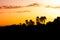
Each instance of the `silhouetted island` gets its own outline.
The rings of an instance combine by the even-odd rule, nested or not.
[[[37,16],[36,19],[36,26],[35,23],[33,20],[27,21],[29,20],[25,20],[25,23],[21,24],[21,23],[18,25],[14,25],[16,24],[7,26],[1,27],[0,28],[0,32],[60,32],[60,17],[57,17],[56,20],[55,18],[53,22],[48,22],[45,26],[45,22],[47,18],[44,16],[41,17]],[[43,23],[43,24],[42,25],[42,23]]]

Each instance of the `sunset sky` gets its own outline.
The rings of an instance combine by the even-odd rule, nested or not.
[[[56,18],[57,16],[60,16],[60,0],[0,0],[0,7],[3,7],[3,6],[22,6],[22,8],[8,8],[8,9],[7,8],[0,8],[0,26],[3,26],[3,25],[19,24],[21,22],[22,23],[26,22],[24,21],[25,19],[29,19],[29,20],[31,19],[35,21],[36,16],[39,16],[40,17],[40,16],[46,16],[48,21],[52,21],[53,20],[53,18]],[[35,3],[35,5],[32,5],[33,4]],[[29,7],[28,5],[30,5]],[[48,8],[47,6],[49,6]],[[38,5],[40,5],[38,6]],[[25,6],[23,7],[23,6]],[[32,6],[31,5],[32,5]]]
[[[45,5],[60,5],[60,0],[0,0],[0,6],[7,5],[5,6],[12,5],[19,5],[17,6],[22,5],[26,5],[37,2],[37,3],[41,3]]]

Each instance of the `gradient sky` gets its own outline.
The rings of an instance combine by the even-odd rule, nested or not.
[[[45,4],[46,5],[60,5],[60,0],[0,0],[0,6],[5,5],[19,5],[17,6],[22,5],[28,5],[28,4],[36,2]]]
[[[20,22],[22,23],[26,22],[23,20],[28,19],[32,19],[33,21],[33,18],[35,22],[35,17],[38,16],[45,16],[50,19],[46,19],[50,21],[51,20],[54,18],[57,18],[55,17],[60,16],[60,8],[55,8],[54,7],[59,6],[58,7],[60,6],[60,0],[0,0],[0,6],[12,6],[10,5],[15,6],[19,6],[23,5],[24,6],[29,5],[33,3],[43,4],[40,6],[35,7],[34,4],[32,8],[32,6],[20,8],[14,8],[8,9],[10,8],[6,9],[0,9],[0,24],[1,26],[5,25],[14,24],[19,24]],[[46,5],[55,6],[53,7],[50,7],[48,8],[44,6],[48,6]]]
[[[37,2],[37,0],[0,0],[0,5],[27,5],[31,3]],[[40,1],[41,0],[39,0],[39,1]]]

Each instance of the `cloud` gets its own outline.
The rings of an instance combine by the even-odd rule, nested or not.
[[[33,3],[28,5],[25,7],[36,6],[41,6],[37,3]]]
[[[28,12],[32,12],[29,10],[25,10],[21,11],[14,11],[10,12],[12,11],[7,12],[9,11],[5,12],[0,12],[0,14],[3,13],[19,13]]]
[[[17,11],[16,13],[28,12],[32,12],[28,10],[23,10],[25,11]]]
[[[37,6],[41,6],[37,3],[33,3],[28,5],[22,6],[1,6],[0,8],[19,8],[28,7],[35,6],[33,7]]]
[[[4,8],[5,9],[17,8],[21,8],[28,7],[34,6],[32,7],[36,7],[40,6],[38,7],[42,6],[46,8],[60,8],[60,6],[56,6],[48,5],[44,5],[40,3],[33,3],[28,5],[22,6],[0,6],[0,9]]]
[[[60,8],[60,6],[55,6],[47,5],[44,7],[49,8]]]
[[[23,6],[1,6],[0,8],[21,8],[25,6]]]

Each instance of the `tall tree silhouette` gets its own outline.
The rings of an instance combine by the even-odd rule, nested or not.
[[[29,21],[27,20],[25,20],[26,24],[27,27],[29,25]]]
[[[41,16],[43,17],[40,17],[40,22],[41,22],[45,24],[46,17],[45,16]]]
[[[36,24],[40,24],[40,20],[38,19],[40,19],[38,15],[36,18]]]

